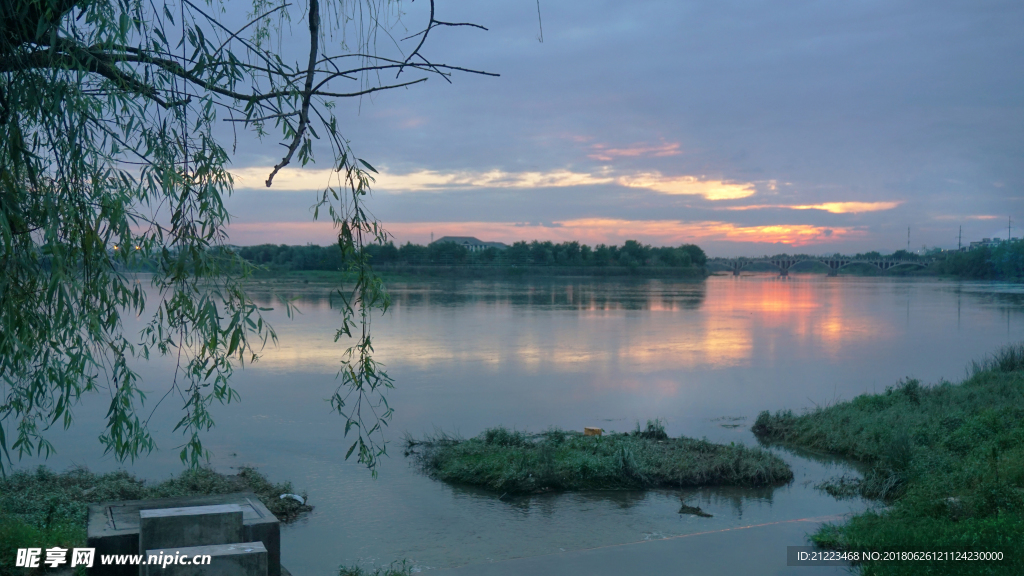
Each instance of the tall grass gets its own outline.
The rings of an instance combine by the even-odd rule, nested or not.
[[[738,445],[719,445],[703,440],[668,438],[659,422],[649,422],[647,429],[630,434],[591,436],[555,429],[539,434],[529,434],[500,427],[488,429],[476,438],[460,439],[445,435],[417,441],[408,438],[406,454],[415,457],[426,472],[433,477],[451,483],[479,486],[499,493],[516,494],[569,490],[591,490],[718,485],[762,486],[786,483],[793,478],[791,470],[779,457],[765,450]]]
[[[839,549],[889,549],[922,550],[953,547],[1003,550],[1011,559],[1004,564],[951,562],[924,564],[877,563],[864,565],[864,574],[1024,574],[1024,346],[1006,347],[985,360],[971,364],[964,382],[923,386],[916,380],[906,380],[880,394],[859,396],[850,401],[798,415],[788,411],[760,414],[752,430],[764,442],[781,442],[855,458],[871,465],[863,478],[837,478],[819,487],[837,496],[856,494],[888,502],[889,510],[858,515],[843,525],[826,527],[814,537],[820,544]]]
[[[976,375],[985,372],[1003,372],[1007,373],[1024,370],[1024,343],[1004,347],[991,356],[980,361],[972,361],[969,371],[969,375]]]

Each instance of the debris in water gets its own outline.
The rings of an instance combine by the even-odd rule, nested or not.
[[[279,498],[283,500],[283,499],[290,498],[304,505],[306,500],[301,496],[296,494],[286,493],[282,493]]]
[[[686,514],[693,515],[701,517],[712,517],[712,515],[705,512],[699,507],[689,506],[685,502],[681,504],[681,507],[678,513],[681,514]]]

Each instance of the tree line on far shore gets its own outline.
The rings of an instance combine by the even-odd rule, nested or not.
[[[453,266],[612,266],[635,267],[703,267],[708,258],[699,246],[688,244],[677,247],[655,247],[628,239],[622,246],[600,244],[594,247],[574,241],[556,244],[549,241],[517,242],[505,249],[491,247],[478,251],[471,251],[464,246],[451,242],[437,242],[424,246],[411,243],[396,247],[392,242],[367,246],[363,249],[372,265]],[[296,246],[266,244],[238,248],[239,254],[251,263],[276,271],[325,270],[339,270],[343,265],[341,251],[337,245],[325,246],[312,245]]]
[[[1010,280],[1024,280],[1024,240],[1005,241],[995,246],[986,246],[967,251],[959,251],[949,252],[936,263],[937,273],[968,279]]]
[[[920,254],[900,249],[890,254],[883,254],[877,251],[849,255],[835,254],[835,258],[847,258],[855,260],[882,260],[919,261],[923,264],[928,263],[928,267],[920,273],[964,279],[1024,281],[1024,241],[1013,240],[990,246],[982,246],[969,250],[944,250],[940,248],[927,249]],[[815,260],[823,257],[804,254],[780,254],[770,257],[766,256],[752,259],[783,258],[792,258],[798,260]]]

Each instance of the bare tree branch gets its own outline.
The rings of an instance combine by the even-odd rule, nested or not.
[[[294,153],[300,144],[309,123],[309,107],[313,92],[313,84],[316,71],[316,64],[319,53],[318,47],[320,18],[318,0],[309,0],[309,10],[308,14],[310,35],[310,47],[309,60],[298,127],[286,154],[280,163],[276,165],[266,181],[266,186],[270,188],[274,177],[281,169],[289,164]]]

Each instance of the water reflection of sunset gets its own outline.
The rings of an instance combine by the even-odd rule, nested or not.
[[[702,284],[655,282],[615,285],[590,282],[516,285],[477,283],[456,294],[396,289],[394,312],[375,322],[377,358],[393,369],[431,370],[454,364],[476,365],[491,372],[512,370],[529,373],[552,371],[571,373],[628,371],[645,374],[672,370],[717,369],[750,364],[760,349],[776,351],[781,342],[793,340],[816,347],[827,356],[839,355],[845,346],[878,336],[880,319],[849,309],[841,283],[822,286],[822,280],[779,279],[768,276],[751,278],[713,278]],[[337,370],[342,345],[332,342],[330,324],[336,316],[322,301],[308,300],[305,318],[323,325],[323,329],[306,329],[282,336],[280,347],[268,350],[259,365],[272,369]],[[455,309],[460,309],[476,320],[454,322]],[[532,315],[531,330],[523,330],[517,316]],[[279,331],[292,332],[291,324],[278,324]]]

